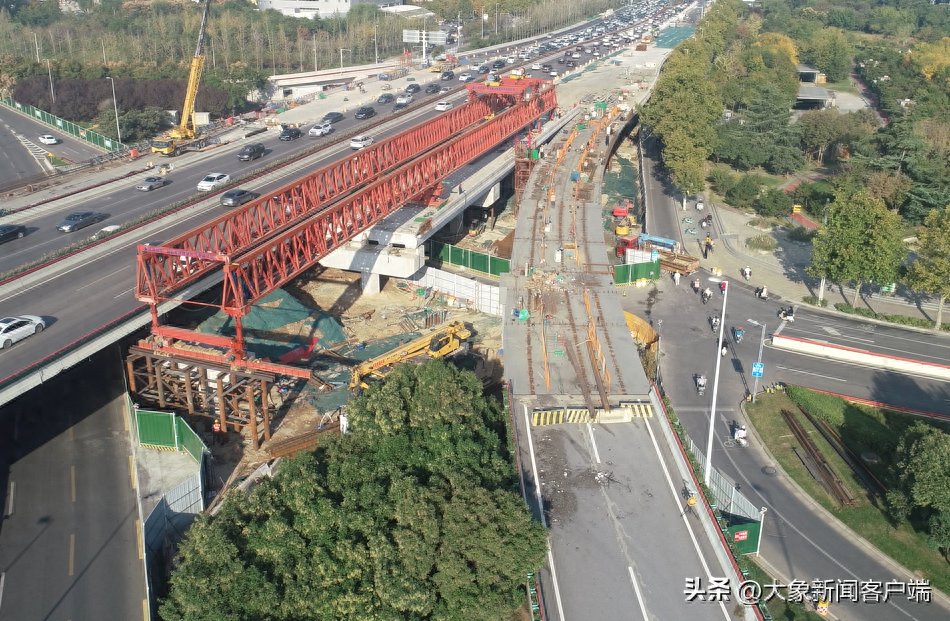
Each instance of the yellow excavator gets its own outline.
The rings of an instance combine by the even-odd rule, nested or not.
[[[202,18],[200,26],[196,50],[191,62],[189,77],[179,124],[161,136],[153,140],[151,144],[151,153],[169,156],[176,156],[185,151],[204,147],[204,141],[198,138],[198,134],[194,119],[196,99],[205,58],[203,50],[206,28],[209,15],[211,0],[205,0]]]
[[[380,356],[361,363],[352,368],[349,388],[354,391],[369,387],[365,380],[371,378],[381,379],[387,376],[397,364],[424,356],[430,359],[442,359],[459,352],[467,350],[472,333],[462,322],[454,322],[445,327],[416,339]]]

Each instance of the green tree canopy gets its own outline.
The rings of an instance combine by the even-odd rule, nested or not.
[[[350,431],[346,436],[327,439],[320,449],[286,462],[272,479],[261,484],[248,495],[230,497],[217,517],[200,517],[183,541],[169,592],[159,611],[165,621],[208,619],[260,621],[451,619],[496,621],[521,603],[520,583],[543,562],[547,542],[542,528],[531,519],[515,489],[514,473],[501,435],[505,421],[497,403],[485,399],[475,376],[436,361],[420,366],[402,365],[384,383],[373,386],[349,404]]]
[[[940,512],[944,515],[950,515],[950,434],[926,423],[918,421],[906,430],[897,448],[898,464],[901,469],[902,483],[914,506]]]
[[[945,301],[950,294],[950,205],[943,209],[931,211],[918,233],[918,250],[916,258],[910,266],[907,275],[907,282],[913,290],[937,296],[939,301],[935,322],[935,326],[938,330],[942,323],[942,312]]]
[[[855,292],[852,305],[856,305],[862,284],[869,281],[883,284],[896,281],[898,269],[906,254],[901,238],[901,221],[899,215],[887,209],[882,201],[873,197],[866,190],[849,195],[840,195],[829,208],[827,224],[820,228],[814,240],[812,262],[807,271],[815,277],[825,276],[835,282],[855,284]]]

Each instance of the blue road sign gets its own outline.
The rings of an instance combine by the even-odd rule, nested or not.
[[[764,371],[764,364],[761,362],[754,362],[752,365],[752,377],[759,378],[763,377]]]

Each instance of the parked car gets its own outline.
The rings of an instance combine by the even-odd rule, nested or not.
[[[265,155],[266,151],[265,145],[261,143],[255,143],[244,146],[238,154],[238,159],[241,161],[251,161],[262,157]]]
[[[354,115],[356,119],[361,120],[371,118],[376,115],[376,111],[373,107],[369,106],[363,106],[358,109]]]
[[[251,201],[259,197],[260,194],[245,189],[235,188],[223,193],[220,198],[220,206],[235,207]]]
[[[453,108],[453,103],[446,101],[439,101],[435,106],[435,111],[445,111],[449,110]]]
[[[450,71],[443,71],[440,77],[441,80],[446,81],[452,80],[456,78],[454,72],[449,70]]]
[[[301,137],[302,133],[300,129],[295,127],[285,127],[282,131],[279,137],[279,141],[290,141],[295,140]]]
[[[405,86],[404,92],[408,94],[412,94],[417,93],[422,91],[422,87],[416,83],[412,83]]]
[[[147,176],[140,183],[136,185],[136,189],[142,191],[151,191],[165,186],[168,182],[166,178],[161,176]]]
[[[211,173],[207,175],[198,183],[197,188],[200,191],[209,191],[228,183],[231,179],[229,175],[222,173]]]
[[[334,124],[344,119],[344,114],[337,112],[329,112],[324,115],[322,120],[331,124]]]
[[[393,94],[389,93],[382,93],[377,100],[377,104],[388,104],[393,102],[395,98]]]
[[[45,145],[55,145],[61,142],[59,139],[52,135],[48,134],[45,134],[38,137],[39,142]]]
[[[350,142],[350,147],[353,149],[361,149],[371,145],[374,141],[373,137],[366,135],[359,135],[352,138]]]
[[[324,136],[330,134],[333,130],[332,124],[328,121],[323,121],[312,126],[308,132],[308,136],[315,137]]]
[[[41,332],[46,326],[45,322],[41,317],[32,315],[25,315],[21,316],[0,318],[0,349],[5,349],[9,347],[13,344],[28,337]]]
[[[75,212],[66,216],[62,223],[57,226],[57,230],[66,233],[75,231],[97,223],[107,218],[107,215],[101,213],[88,211],[86,212]]]
[[[407,105],[413,101],[413,96],[410,94],[400,95],[396,100],[396,103],[401,103]]]
[[[427,85],[424,90],[426,94],[434,94],[439,92],[441,87],[438,83],[433,82]]]
[[[0,243],[1,243],[24,237],[27,231],[26,227],[22,225],[14,225],[0,225]]]

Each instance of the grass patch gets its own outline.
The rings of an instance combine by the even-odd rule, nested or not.
[[[756,216],[751,218],[747,224],[748,226],[759,229],[771,229],[776,225],[773,219],[768,217],[762,216]]]
[[[824,618],[813,612],[806,610],[802,603],[789,602],[775,596],[764,604],[773,619],[781,619],[785,621],[820,621]],[[760,585],[773,584],[777,580],[756,564],[754,558],[747,568],[748,574],[748,579],[753,580]],[[785,592],[781,591],[784,597]],[[765,595],[767,591],[762,593]]]
[[[890,460],[904,429],[918,420],[904,415],[849,403],[839,398],[790,386],[785,394],[777,393],[760,395],[756,404],[748,404],[747,413],[758,434],[787,474],[808,494],[839,520],[861,535],[881,551],[909,569],[929,579],[934,587],[946,592],[950,589],[950,566],[941,555],[928,547],[926,533],[917,531],[911,523],[905,521],[896,528],[891,525],[886,515],[883,500],[870,495],[841,458],[799,411],[796,402],[816,418],[823,420],[836,430],[855,454],[874,452],[881,461],[870,465],[871,472],[887,487],[896,477],[895,466]],[[856,499],[855,506],[840,507],[821,484],[812,477],[793,450],[798,445],[781,416],[782,408],[794,412],[831,466]]]
[[[811,243],[817,233],[817,230],[809,230],[802,226],[798,226],[791,229],[788,233],[788,238],[793,241],[804,243]]]
[[[805,303],[814,306],[827,307],[829,301],[825,298],[819,302],[818,297],[813,295],[803,296],[802,301]]]
[[[928,329],[934,329],[934,322],[922,318],[903,315],[897,315],[882,313],[878,313],[869,309],[861,307],[854,307],[849,304],[843,303],[836,303],[834,306],[836,310],[846,313],[879,320],[897,324],[918,327]],[[950,323],[946,323],[941,326],[941,330],[946,331],[950,331]]]
[[[755,250],[772,252],[775,251],[778,246],[778,242],[769,234],[763,234],[748,238],[745,242],[745,245],[749,248]]]

